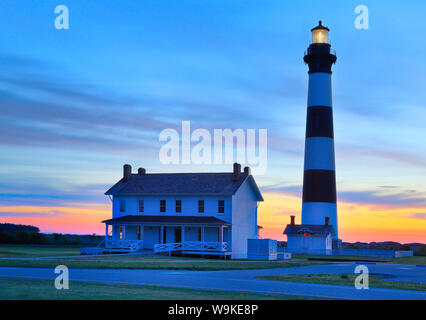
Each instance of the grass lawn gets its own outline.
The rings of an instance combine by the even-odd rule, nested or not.
[[[359,260],[368,261],[375,261],[380,262],[400,264],[421,265],[426,265],[426,256],[413,256],[397,258],[377,257],[372,257],[350,256],[341,256],[335,255],[331,256],[321,255],[294,255],[295,258],[304,259],[315,258],[335,260],[348,260],[355,261]],[[324,263],[328,263],[325,260]],[[342,261],[337,261],[340,262]]]
[[[141,299],[152,300],[165,300],[169,299],[186,300],[218,299],[221,300],[247,300],[251,299],[284,300],[301,300],[309,298],[293,296],[235,292],[219,291],[178,288],[120,284],[111,284],[80,282],[69,282],[69,290],[59,290],[55,289],[53,280],[37,280],[0,278],[0,300],[43,299],[55,299],[64,300],[73,299],[86,300],[90,299],[111,300],[119,300],[124,299],[137,300]]]
[[[289,275],[267,276],[262,276],[258,278],[269,280],[311,283],[329,284],[338,285],[354,286],[354,282],[356,277],[360,275],[357,274],[305,274],[301,275]],[[403,282],[398,282],[386,281],[382,280],[379,276],[369,274],[369,286],[372,287],[382,288],[397,289],[413,290],[426,291],[426,284],[419,283]]]
[[[332,261],[317,261],[309,260],[309,258],[318,258],[356,260],[379,260],[383,262],[407,264],[426,264],[426,257],[408,257],[392,259],[388,258],[359,257],[337,256],[301,255],[294,255],[292,260],[261,261],[231,260],[179,257],[170,257],[162,255],[115,255],[83,256],[79,255],[79,248],[69,247],[54,247],[0,246],[0,258],[11,258],[13,259],[0,259],[0,266],[33,267],[47,267],[52,268],[58,265],[63,264],[71,268],[100,268],[104,269],[108,268],[115,269],[123,268],[132,269],[177,269],[200,270],[231,270],[258,269],[292,267],[317,264],[325,264],[332,263]],[[19,260],[14,258],[47,257],[53,257],[56,256],[70,256],[65,258],[55,258],[40,260]]]
[[[80,248],[72,247],[49,247],[27,246],[0,246],[0,257],[12,257],[23,258],[32,257],[55,256],[61,256],[80,255]]]
[[[0,260],[0,266],[33,267],[46,267],[53,268],[60,264],[66,265],[70,268],[129,269],[176,269],[199,270],[233,270],[274,268],[290,267],[317,264],[324,264],[324,262],[310,261],[306,259],[301,259],[269,261],[244,261],[232,260],[210,259],[160,256],[145,255],[136,256],[119,255],[121,256],[83,256],[57,259],[41,260]]]
[[[426,265],[426,256],[411,256],[413,257],[408,257],[394,258],[392,262],[392,263],[403,264],[422,265]]]

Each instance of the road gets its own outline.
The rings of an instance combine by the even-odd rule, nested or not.
[[[364,290],[358,290],[354,287],[319,284],[274,281],[258,279],[255,277],[265,275],[295,274],[332,273],[353,273],[357,264],[353,263],[337,263],[339,264],[315,265],[298,267],[255,270],[205,271],[174,270],[94,269],[70,269],[69,274],[72,287],[72,281],[78,281],[145,285],[233,291],[305,296],[310,297],[341,299],[366,299],[370,300],[379,299],[405,299],[426,300],[426,292],[393,289],[371,288]],[[370,273],[383,275],[391,281],[419,282],[426,283],[426,268],[412,265],[381,264],[367,264]],[[48,279],[52,280],[57,276],[52,269],[44,268],[0,267],[0,277],[38,279]],[[170,297],[178,299],[180,297]]]

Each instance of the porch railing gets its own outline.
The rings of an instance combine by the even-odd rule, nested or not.
[[[228,242],[213,242],[191,241],[186,241],[184,242],[174,243],[170,243],[158,244],[154,245],[154,252],[157,253],[161,252],[182,251],[196,251],[223,252],[228,250]]]
[[[105,248],[108,249],[118,249],[133,252],[137,251],[143,248],[143,241],[141,240],[117,240],[109,239],[105,241]]]

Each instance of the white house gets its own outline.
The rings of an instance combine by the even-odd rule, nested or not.
[[[324,254],[328,255],[332,254],[333,228],[329,223],[329,218],[325,217],[324,225],[305,224],[295,225],[295,216],[291,216],[291,223],[286,226],[284,232],[287,236],[287,246],[286,251],[288,252],[304,254]]]
[[[106,192],[112,201],[112,219],[103,221],[106,226],[105,247],[106,251],[136,251],[144,249],[154,249],[154,252],[162,252],[190,254],[210,254],[226,256],[233,258],[247,258],[247,239],[258,237],[257,215],[258,204],[263,198],[248,166],[241,173],[241,165],[235,163],[233,172],[217,173],[148,173],[140,167],[137,174],[131,174],[131,165],[123,165],[124,177]]]

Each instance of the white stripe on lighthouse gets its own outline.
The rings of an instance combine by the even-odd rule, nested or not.
[[[337,229],[337,207],[336,203],[316,202],[304,202],[302,205],[302,224],[324,225],[325,221],[325,217],[329,217],[330,221],[329,223],[333,228],[337,236],[338,227]]]
[[[322,137],[311,137],[306,139],[305,146],[305,156],[304,169],[307,170],[321,169],[324,170],[335,170],[334,149],[334,143],[332,138]]]
[[[331,74],[325,73],[313,73],[309,75],[308,101],[308,107],[313,106],[332,106],[332,99]]]

